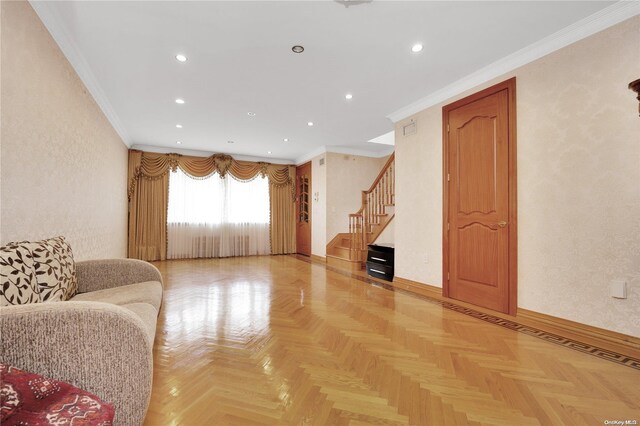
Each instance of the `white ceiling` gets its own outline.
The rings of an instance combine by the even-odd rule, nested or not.
[[[129,145],[188,149],[291,160],[298,159],[324,146],[380,155],[390,147],[366,142],[394,129],[388,115],[566,27],[609,6],[611,2],[585,1],[521,2],[374,2],[346,8],[334,1],[298,2],[85,2],[31,2],[120,134]],[[425,44],[422,52],[416,55],[409,50],[416,41]],[[295,55],[290,48],[297,43],[305,46],[305,53]],[[173,56],[184,52],[189,61],[180,64]],[[183,98],[187,103],[177,106],[174,99]],[[345,93],[353,93],[353,100],[346,101]]]

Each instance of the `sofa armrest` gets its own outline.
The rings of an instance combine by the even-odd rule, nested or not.
[[[133,259],[104,259],[100,260],[91,260],[76,262],[76,271],[78,283],[78,293],[83,293],[121,286],[140,282],[153,281],[159,281],[162,285],[162,275],[156,267],[145,261]]]
[[[152,342],[146,332],[143,321],[127,309],[114,305],[96,302],[51,302],[25,305],[19,305],[0,308],[0,333],[2,340],[0,359],[5,363],[24,370],[69,383],[95,394],[105,401],[113,403],[115,408],[115,425],[142,425],[150,397],[153,367]]]

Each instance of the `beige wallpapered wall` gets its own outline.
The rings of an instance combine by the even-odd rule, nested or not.
[[[527,309],[640,337],[640,184],[640,121],[636,97],[627,87],[629,82],[640,77],[640,17],[635,17],[551,54],[478,88],[423,111],[399,123],[396,128],[397,198],[396,235],[396,276],[438,286],[442,286],[442,106],[473,92],[513,76],[517,77],[518,237],[519,241],[518,306]],[[609,282],[615,279],[627,280],[628,299],[615,299],[609,296]],[[401,136],[401,127],[412,118],[417,120],[418,133],[408,137]]]
[[[1,21],[1,87],[1,208],[0,239],[3,244],[11,241],[65,235],[71,243],[76,259],[126,256],[127,210],[126,197],[127,149],[31,7],[27,2],[3,2]]]
[[[361,191],[368,190],[389,157],[376,158],[334,153],[327,153],[327,214],[326,237],[328,243],[339,233],[349,232],[348,215],[357,211],[361,206]]]
[[[311,160],[312,164],[312,254],[318,256],[326,256],[326,225],[327,179],[326,154],[319,155]],[[320,159],[325,159],[325,164],[320,165]]]
[[[395,217],[388,224],[382,232],[374,242],[377,244],[395,244],[395,222],[396,224]],[[388,211],[389,212],[393,211],[391,207]]]

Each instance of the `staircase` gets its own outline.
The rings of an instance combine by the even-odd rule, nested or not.
[[[326,251],[328,264],[342,269],[357,270],[363,269],[367,251],[367,245],[374,242],[394,217],[395,195],[395,157],[393,153],[369,189],[362,192],[362,205],[358,211],[349,215],[349,232],[336,235],[327,245]]]

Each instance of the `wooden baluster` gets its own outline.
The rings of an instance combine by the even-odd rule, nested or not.
[[[370,225],[374,219],[375,207],[375,192],[374,190],[371,194],[371,205],[369,221],[367,225],[370,226]]]
[[[380,195],[380,201],[381,207],[384,203],[384,172],[380,180],[377,185],[379,187]]]
[[[370,226],[375,216],[375,188],[374,188],[371,193],[371,215],[370,220],[368,225]]]
[[[354,247],[355,247],[356,241],[355,227],[353,225],[353,216],[349,215],[349,234],[350,238],[349,245],[349,253],[351,253],[352,252]]]
[[[387,200],[387,204],[391,204],[391,188],[392,182],[391,167],[389,167],[387,173],[388,177],[387,188],[388,196]]]
[[[393,176],[392,169],[390,166],[389,171],[389,184],[388,182],[389,188],[389,197],[388,204],[392,204],[393,185]]]
[[[370,221],[371,213],[371,205],[372,207],[371,200],[371,194],[369,193],[367,193],[367,204],[364,217],[364,222],[366,222]]]
[[[355,240],[356,236],[353,227],[353,218],[350,214],[349,217],[349,235],[350,239],[349,244],[349,251],[353,250],[353,245],[355,244]]]
[[[392,165],[391,163],[388,170],[389,176],[389,181],[388,185],[389,197],[388,204],[392,204],[393,186],[393,180]]]
[[[390,166],[391,184],[391,197],[390,204],[396,205],[395,204],[394,198],[395,194],[395,176],[394,165],[393,162]]]
[[[382,196],[381,203],[382,212],[384,213],[384,205],[386,202],[386,170],[381,181],[381,186],[380,184]]]
[[[358,233],[359,231],[358,238],[358,244],[357,249],[355,253],[356,253],[361,249],[362,235],[363,230],[362,225],[362,216],[360,215],[359,214],[357,218],[358,222]]]
[[[362,250],[362,245],[364,233],[364,225],[362,216],[359,216],[360,222],[360,234],[358,251]]]
[[[383,185],[384,195],[383,200],[383,204],[388,204],[389,197],[388,188],[388,167],[387,170],[385,172],[383,179],[384,184]]]

